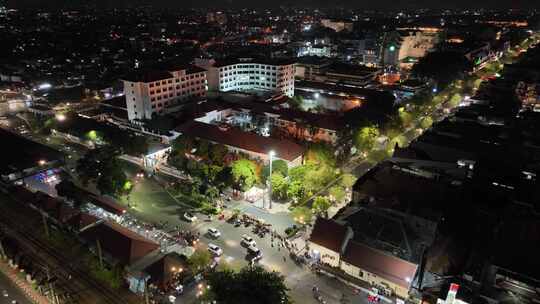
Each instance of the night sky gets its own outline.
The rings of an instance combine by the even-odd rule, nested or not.
[[[25,8],[23,7],[44,8],[51,8],[74,7],[84,5],[88,5],[100,7],[130,7],[138,5],[150,5],[157,8],[165,8],[202,7],[231,8],[254,7],[258,8],[271,7],[275,7],[282,5],[301,7],[334,7],[339,6],[357,8],[393,9],[402,8],[484,8],[540,8],[540,0],[450,0],[380,0],[376,1],[368,0],[274,0],[265,0],[204,0],[3,0],[10,7]]]

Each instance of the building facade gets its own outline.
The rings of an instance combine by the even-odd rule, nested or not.
[[[349,21],[344,21],[328,19],[322,19],[320,24],[324,27],[332,29],[337,32],[340,32],[345,30],[348,31],[352,31],[353,27],[353,23]]]
[[[151,119],[153,115],[161,115],[173,111],[183,101],[193,98],[201,98],[206,96],[207,86],[206,72],[202,69],[194,66],[187,66],[189,67],[178,68],[171,71],[157,72],[148,72],[136,74],[123,80],[127,106],[128,116],[130,121],[136,120]]]
[[[210,90],[220,91],[224,92],[231,91],[273,91],[291,97],[294,95],[294,86],[295,64],[289,61],[259,60],[251,58],[242,58],[237,60],[225,62],[217,62],[212,59],[196,59],[195,64],[200,67],[206,69],[208,74],[208,86]]]
[[[405,260],[356,241],[352,229],[333,220],[318,218],[313,227],[308,243],[308,248],[310,255],[321,263],[338,270],[342,271],[346,279],[353,281],[358,280],[368,283],[379,292],[388,296],[395,296],[406,300],[417,272],[418,265]]]

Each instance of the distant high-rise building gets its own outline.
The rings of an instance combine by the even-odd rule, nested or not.
[[[176,107],[183,101],[193,98],[201,98],[206,96],[207,87],[206,74],[205,70],[195,66],[174,67],[168,71],[151,71],[139,72],[129,76],[123,80],[128,112],[128,117],[130,121],[134,120],[151,119],[153,115],[159,115],[174,111]]]
[[[285,60],[264,59],[242,58],[237,59],[220,61],[212,59],[196,59],[195,64],[198,66],[207,70],[208,84],[209,89],[223,92],[232,91],[272,91],[284,94],[290,97],[294,96],[294,84],[295,66],[294,62]]]

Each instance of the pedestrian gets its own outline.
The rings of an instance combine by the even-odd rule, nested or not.
[[[286,258],[287,257],[283,256],[283,261],[286,262]]]

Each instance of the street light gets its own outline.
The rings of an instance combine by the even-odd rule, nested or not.
[[[272,167],[273,157],[275,156],[275,152],[272,150],[270,151],[269,152],[269,163],[270,161],[269,168],[269,178],[268,176],[269,184],[269,209],[273,208],[272,207],[272,183],[271,179],[272,171]]]

